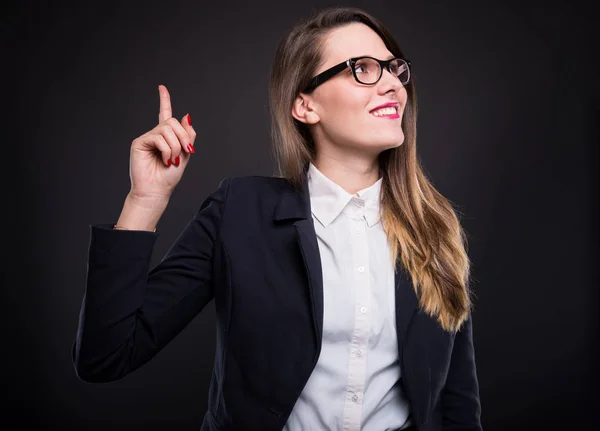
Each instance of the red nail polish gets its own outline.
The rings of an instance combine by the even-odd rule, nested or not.
[[[187,145],[189,146],[187,147],[189,152],[191,153],[195,153],[195,150],[192,144],[191,143]]]
[[[171,159],[169,159],[167,163],[168,166],[171,166]]]
[[[178,167],[180,164],[180,158],[178,155],[176,159],[175,158],[175,162],[174,162],[176,167]]]
[[[192,120],[190,115],[188,112],[187,119],[188,123],[191,127],[192,123]]]

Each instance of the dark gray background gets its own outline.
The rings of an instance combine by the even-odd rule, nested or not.
[[[89,224],[115,222],[129,187],[128,162],[130,141],[156,125],[159,106],[157,84],[165,84],[171,93],[175,117],[191,113],[197,133],[196,152],[159,225],[160,233],[153,260],[156,264],[208,194],[227,176],[272,173],[267,102],[268,76],[277,41],[292,24],[319,8],[337,3],[313,0],[272,2],[76,2],[25,1],[6,7],[2,14],[3,176],[4,204],[2,294],[3,422],[13,419],[36,428],[101,430],[198,429],[204,413],[214,350],[214,307],[210,306],[149,364],[119,382],[94,386],[78,381],[69,356],[85,285]],[[598,195],[599,93],[597,17],[590,2],[508,1],[498,2],[466,1],[358,1],[341,4],[362,7],[387,24],[412,63],[419,103],[418,140],[420,156],[432,181],[464,214],[477,297],[474,315],[474,335],[485,430],[574,429],[598,423],[597,395],[598,331]]]

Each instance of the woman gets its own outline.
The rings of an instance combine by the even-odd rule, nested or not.
[[[117,224],[92,225],[86,290],[72,356],[79,378],[92,383],[118,380],[146,363],[168,343],[214,298],[217,316],[217,349],[203,430],[480,430],[480,405],[473,347],[468,283],[469,267],[462,230],[450,203],[433,188],[420,169],[416,154],[416,96],[408,62],[384,26],[359,9],[327,9],[297,26],[280,42],[273,65],[270,92],[275,147],[279,163],[280,177],[228,178],[208,197],[158,265],[149,271],[157,224],[194,151],[195,133],[189,114],[180,121],[172,118],[169,92],[161,85],[159,126],[132,141],[130,163],[131,187]]]

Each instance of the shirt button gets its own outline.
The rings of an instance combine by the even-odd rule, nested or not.
[[[365,307],[361,307],[360,309],[361,313],[365,314],[367,312],[367,308]]]
[[[361,357],[362,356],[362,352],[361,350],[357,350],[355,354],[356,354],[357,357]]]
[[[358,271],[362,273],[363,271],[364,273],[365,268],[362,266],[360,266],[356,269],[358,269]]]
[[[357,396],[359,395],[354,394],[352,397],[352,401],[357,402],[358,402],[359,397]]]

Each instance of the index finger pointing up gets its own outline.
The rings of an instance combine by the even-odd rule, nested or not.
[[[159,124],[167,120],[172,117],[172,113],[171,102],[169,93],[167,89],[164,85],[158,85],[160,99],[159,120]]]

